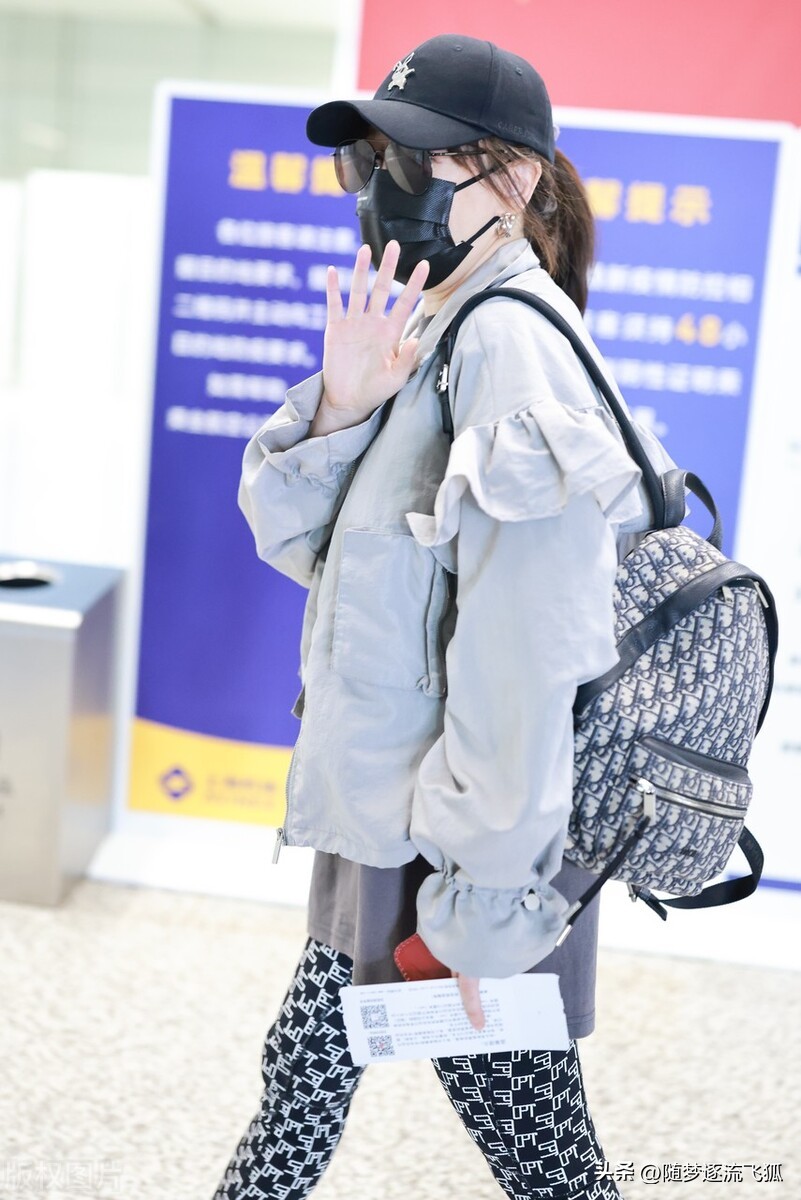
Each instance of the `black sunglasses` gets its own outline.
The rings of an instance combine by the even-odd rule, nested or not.
[[[432,179],[432,159],[436,157],[449,157],[476,156],[485,153],[481,149],[465,150],[446,150],[436,151],[412,149],[390,140],[382,150],[376,150],[366,138],[339,144],[334,151],[335,172],[339,183],[346,193],[357,193],[367,184],[377,165],[382,161],[395,183],[409,194],[418,195],[425,193]]]

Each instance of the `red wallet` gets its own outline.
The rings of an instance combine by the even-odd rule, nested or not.
[[[400,972],[407,981],[451,978],[451,969],[434,957],[420,936],[416,933],[397,945],[393,957]]]

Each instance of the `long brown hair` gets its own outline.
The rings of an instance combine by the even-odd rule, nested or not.
[[[515,195],[524,200],[509,169],[516,161],[525,159],[540,162],[542,173],[530,201],[523,211],[523,233],[533,247],[546,271],[569,296],[583,315],[587,305],[589,272],[594,259],[595,223],[587,193],[572,162],[557,148],[553,164],[529,147],[511,144],[493,136],[482,139],[478,145],[486,152],[483,159],[473,157],[460,160],[473,171],[495,169],[486,179],[487,185],[504,201]]]

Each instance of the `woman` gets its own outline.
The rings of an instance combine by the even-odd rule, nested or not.
[[[308,118],[310,140],[334,147],[339,182],[355,195],[363,238],[346,309],[330,267],[323,372],[296,387],[245,450],[240,499],[261,557],[310,589],[301,644],[303,690],[294,711],[303,718],[288,785],[287,817],[279,842],[315,847],[307,946],[263,1054],[263,1105],[240,1143],[215,1198],[307,1196],[334,1152],[361,1072],[349,1059],[338,992],[344,984],[399,980],[392,949],[415,931],[457,978],[468,1017],[481,1028],[478,979],[534,970],[558,973],[572,1042],[570,1051],[475,1055],[433,1062],[450,1099],[507,1196],[611,1198],[620,1192],[597,1167],[603,1161],[584,1095],[575,1041],[593,1030],[598,903],[589,907],[564,945],[554,949],[568,907],[592,880],[562,859],[572,786],[572,705],[576,687],[615,664],[612,594],[618,557],[650,520],[638,472],[568,342],[545,320],[515,299],[488,301],[467,317],[449,367],[454,444],[444,434],[437,386],[440,340],[465,299],[484,288],[509,285],[540,294],[571,322],[601,361],[582,324],[593,245],[593,219],[575,168],[555,149],[551,107],[542,79],[526,61],[487,42],[448,35],[427,40],[395,65],[371,101],[325,103]],[[674,465],[656,441],[644,435],[657,470]],[[406,284],[390,311],[387,306],[393,278]]]

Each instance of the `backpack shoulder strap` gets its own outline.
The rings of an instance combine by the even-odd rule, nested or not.
[[[654,528],[663,528],[670,522],[666,499],[659,477],[650,461],[632,424],[600,368],[575,330],[552,306],[539,297],[521,289],[503,287],[486,289],[471,296],[456,314],[440,344],[444,346],[444,360],[437,382],[437,389],[442,407],[443,429],[452,440],[454,429],[448,393],[449,368],[457,335],[464,320],[480,303],[497,298],[516,299],[535,309],[562,333],[569,341],[612,414],[619,428],[628,452],[641,471],[651,507]]]

